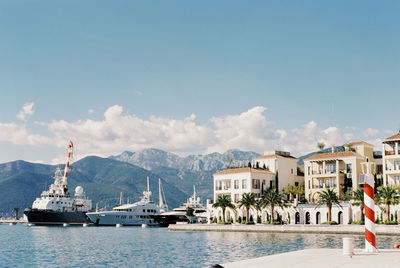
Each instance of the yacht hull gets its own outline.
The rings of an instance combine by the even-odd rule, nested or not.
[[[50,210],[32,209],[26,209],[23,213],[27,216],[28,222],[37,225],[62,225],[65,223],[73,225],[80,225],[86,223],[91,223],[89,218],[86,216],[85,212],[78,211],[70,212],[63,212]]]
[[[153,215],[154,220],[162,227],[167,227],[171,224],[175,224],[178,222],[189,222],[189,219],[184,215]]]
[[[121,214],[110,212],[112,213],[102,212],[90,212],[92,213],[87,213],[88,218],[96,225],[101,226],[114,226],[118,224],[120,224],[124,226],[140,226],[143,224],[145,224],[149,226],[158,226],[157,222],[151,218],[141,218],[135,217],[138,215]]]

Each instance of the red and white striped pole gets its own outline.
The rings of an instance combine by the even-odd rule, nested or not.
[[[70,164],[70,161],[72,161],[73,153],[73,145],[72,141],[70,141],[68,147],[68,151],[67,162],[65,166],[63,180],[63,188],[66,188],[67,182],[68,173]]]
[[[366,162],[366,172],[364,175],[364,196],[365,218],[365,252],[377,252],[376,244],[375,227],[375,210],[374,205],[375,207],[374,196],[374,177],[371,171],[371,166],[374,164],[370,162]]]

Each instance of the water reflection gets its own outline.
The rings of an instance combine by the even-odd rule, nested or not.
[[[77,266],[81,267],[100,266],[158,267],[202,267],[214,264],[262,256],[307,248],[342,248],[342,237],[350,235],[298,234],[280,233],[216,232],[171,232],[166,229],[162,228],[93,227],[84,228],[78,227],[28,227],[20,225],[12,227],[0,224],[0,267],[9,266],[47,266],[52,267]],[[379,248],[392,248],[394,244],[400,242],[400,236],[377,236],[377,244]],[[360,248],[364,247],[364,237],[360,235],[354,235],[356,247]]]

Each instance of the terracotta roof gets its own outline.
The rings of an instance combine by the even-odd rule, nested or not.
[[[361,155],[355,152],[350,151],[346,151],[347,152],[324,153],[319,153],[307,158],[307,159],[304,160],[309,160],[326,159],[333,159],[345,157],[362,157]]]
[[[236,168],[226,169],[218,172],[213,175],[217,175],[228,174],[241,173],[252,172],[256,173],[273,174],[275,174],[269,170],[257,169],[246,167],[243,168]]]
[[[273,154],[274,155],[264,155],[254,158],[256,159],[260,159],[275,158],[288,158],[297,159],[296,157],[290,156],[285,156]]]
[[[392,136],[386,138],[385,140],[399,140],[400,138],[400,132]]]
[[[373,145],[369,143],[362,141],[358,141],[360,142],[350,142],[349,144],[354,146],[361,145],[368,145],[373,147]]]

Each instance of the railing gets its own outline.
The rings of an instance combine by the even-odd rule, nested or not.
[[[396,153],[396,151],[394,150],[386,151],[385,149],[385,155],[395,155]],[[397,154],[400,154],[400,150],[399,149]]]

